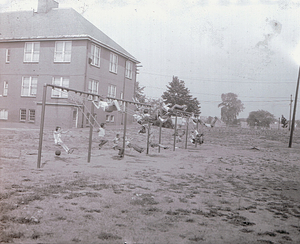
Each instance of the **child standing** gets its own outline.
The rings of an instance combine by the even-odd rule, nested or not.
[[[73,151],[68,148],[66,144],[62,141],[61,137],[62,133],[66,133],[68,132],[64,132],[61,128],[62,127],[57,126],[54,132],[53,133],[55,145],[57,145],[62,146],[65,151],[69,154],[71,154]]]
[[[109,141],[105,139],[105,123],[101,123],[100,126],[99,130],[98,131],[98,135],[100,139],[99,148],[99,149],[103,148],[101,147]]]

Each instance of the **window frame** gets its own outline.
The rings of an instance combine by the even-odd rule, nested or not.
[[[71,62],[72,46],[72,41],[57,41],[55,42],[54,55],[54,63],[69,63]],[[59,44],[62,43],[62,50],[57,50],[58,48],[58,44]],[[66,50],[67,43],[68,44],[70,44],[70,50]]]
[[[39,62],[40,46],[40,42],[25,42],[24,47],[24,53],[23,62],[26,63],[37,63]],[[27,51],[27,45],[31,45],[30,50],[28,49]],[[38,50],[35,50],[35,45],[38,45]],[[29,60],[27,60],[27,55],[29,55]],[[36,54],[37,56],[37,60],[33,57],[35,57]]]
[[[92,79],[90,79],[88,83],[88,91],[89,93],[98,94],[99,88],[99,81]],[[88,98],[90,100],[92,100],[93,96],[91,95],[89,95]]]
[[[10,49],[6,49],[6,51],[5,58],[6,56],[5,61],[7,64],[10,63],[10,57],[11,53],[10,55]]]
[[[99,67],[100,69],[101,58],[100,60],[101,56],[101,47],[94,44],[91,44],[91,62],[90,64],[96,67]],[[98,49],[98,53],[96,53],[97,51]],[[96,62],[97,61],[99,62]]]
[[[2,96],[4,96],[4,97],[8,96],[8,81],[4,81],[3,84],[3,92]]]
[[[125,68],[126,66],[125,70],[126,69],[125,73],[125,77],[129,79],[132,79],[133,75],[133,63],[131,61],[127,60],[126,63]]]
[[[62,86],[68,88],[69,88],[70,81],[69,77],[59,76],[56,76],[52,77],[52,84],[55,85]],[[63,89],[57,88],[52,88],[51,94],[51,98],[66,99],[68,98],[68,92],[64,92]],[[55,83],[56,79],[59,79],[59,84]],[[67,85],[64,84],[64,81],[67,82]],[[56,94],[57,92],[57,96]]]
[[[114,123],[115,121],[115,116],[113,115],[108,115],[107,113],[106,118],[106,122],[109,123]]]
[[[109,84],[108,87],[108,94],[107,92],[108,96],[109,97],[116,98],[117,90],[117,86],[112,84]]]
[[[0,120],[8,120],[8,110],[4,108],[1,108],[0,111]]]
[[[98,80],[90,79],[89,81],[88,88],[88,92],[91,93],[98,94],[99,88],[99,82]],[[95,87],[96,85],[96,89]]]
[[[35,122],[36,114],[36,113],[35,109],[28,109],[28,121],[31,122]],[[32,114],[33,111],[33,115]],[[32,118],[33,117],[33,120]]]
[[[115,116],[114,115],[110,115],[110,123],[114,123],[115,121]]]
[[[112,52],[110,52],[110,56],[109,71],[116,74],[117,74],[118,66],[118,55]]]
[[[21,109],[18,111],[20,111],[19,116],[20,114],[19,120],[20,118],[20,122],[26,122],[27,118],[27,113],[26,109]],[[22,119],[22,116],[25,116],[25,119]],[[26,112],[24,113],[22,115],[22,112]]]
[[[37,93],[37,90],[38,78],[34,76],[23,76],[22,78],[21,93],[21,97],[36,97]],[[28,90],[28,94],[25,94],[25,91],[27,91],[23,88],[27,88],[26,87],[24,83],[24,79],[26,79],[29,78]],[[33,80],[36,81],[36,84],[33,84]],[[35,91],[35,93],[32,92]]]

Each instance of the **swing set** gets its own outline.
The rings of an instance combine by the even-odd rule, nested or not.
[[[48,103],[46,103],[47,89],[49,86],[53,89],[57,89],[63,92],[73,92],[81,96],[85,96],[91,98],[91,101],[97,101],[106,99],[115,100],[124,103],[124,111],[125,115],[124,119],[123,140],[123,147],[122,154],[123,152],[122,158],[124,156],[125,148],[127,121],[128,104],[133,104],[141,106],[149,107],[151,112],[151,105],[149,105],[132,101],[127,101],[127,100],[110,97],[104,97],[100,95],[92,93],[77,90],[56,85],[50,84],[44,84],[43,91],[42,103],[41,118],[40,125],[39,140],[38,155],[37,164],[37,168],[41,168],[41,162],[42,150],[43,138],[45,118],[46,105],[51,105]],[[90,111],[87,109],[90,115],[90,118],[86,116],[83,110],[79,104],[80,102],[76,101],[76,99],[71,99],[82,112],[86,117],[88,121],[90,126],[89,137],[88,156],[87,161],[89,163],[91,159],[92,139],[94,124],[95,121],[99,125],[98,121],[94,117],[94,109],[96,103],[92,102]],[[149,131],[148,129],[147,146],[147,155],[149,152]],[[149,129],[150,127],[150,121],[149,123]],[[85,106],[84,103],[81,104]]]
[[[173,108],[171,114],[170,119],[173,115],[175,117],[174,120],[174,132],[173,137],[174,135],[173,147],[173,151],[175,151],[176,146],[176,142],[178,134],[178,128],[177,130],[178,124],[178,118],[182,118],[186,120],[186,129],[184,130],[185,136],[185,149],[187,149],[188,136],[189,128],[189,124],[190,120],[195,124],[196,128],[193,129],[195,133],[193,140],[193,142],[197,148],[197,144],[202,144],[203,142],[203,138],[199,140],[199,135],[200,137],[203,135],[198,133],[199,125],[199,121],[197,118],[195,123],[194,123],[192,118],[190,118],[194,115],[192,112],[188,112],[184,110],[176,109]],[[158,147],[158,151],[160,154],[160,150],[162,146],[162,129],[163,121],[159,119],[159,130]],[[148,124],[148,137],[149,139],[150,130],[151,126],[150,128],[151,123],[149,121]],[[196,117],[198,116],[197,114]]]

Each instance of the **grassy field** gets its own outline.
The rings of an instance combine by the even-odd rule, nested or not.
[[[167,144],[170,148],[158,152],[158,148],[150,148],[149,154],[137,152],[127,147],[123,160],[117,157],[118,152],[112,149],[112,140],[117,132],[122,133],[122,128],[107,127],[107,136],[110,141],[100,151],[97,146],[98,134],[94,133],[91,162],[87,163],[89,128],[71,130],[62,137],[68,146],[77,148],[72,155],[64,152],[58,157],[54,153],[57,148],[54,144],[51,129],[45,129],[44,136],[41,168],[37,168],[37,153],[39,138],[39,128],[0,128],[0,212],[0,243],[128,243],[158,244],[175,243],[213,243],[300,243],[300,131],[295,130],[293,148],[288,148],[289,132],[285,130],[257,130],[234,128],[203,128],[204,136],[204,144],[196,147],[188,141],[186,150],[184,142],[178,142],[173,152],[173,130],[163,129],[163,144]],[[131,141],[146,148],[146,136],[137,133],[139,126],[130,126],[127,131]],[[154,132],[158,141],[158,132],[157,127]]]

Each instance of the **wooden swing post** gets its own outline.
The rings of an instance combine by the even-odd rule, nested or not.
[[[127,122],[127,112],[128,104],[126,100],[125,102],[125,109],[124,113],[125,113],[124,119],[124,123],[123,138],[123,144],[122,149],[123,147],[122,155],[119,155],[123,157],[125,153],[126,140],[126,136]]]
[[[158,151],[160,154],[161,137],[162,129],[162,121],[160,121],[159,135],[159,144]]]
[[[175,120],[174,133],[174,140],[173,147],[173,151],[175,151],[176,141],[177,126],[177,112],[176,114]]]
[[[186,136],[185,145],[185,149],[187,149],[188,134],[189,124],[189,118],[186,118]]]
[[[44,84],[43,91],[42,105],[41,116],[40,128],[39,137],[39,144],[38,153],[37,168],[40,168],[41,164],[41,160],[42,146],[43,138],[44,122],[46,102],[47,88],[47,84]]]
[[[89,138],[88,156],[88,158],[87,162],[90,163],[91,157],[92,141],[93,132],[94,124],[94,118],[93,120],[94,116],[93,118],[94,112],[94,105],[95,104],[91,103],[90,123]]]

